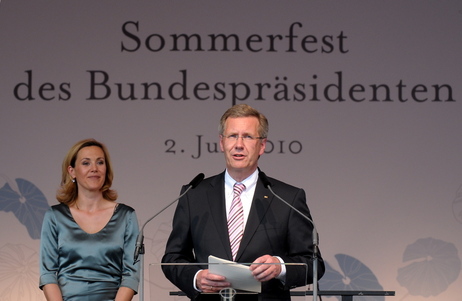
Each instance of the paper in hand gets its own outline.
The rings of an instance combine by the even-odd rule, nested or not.
[[[210,255],[208,258],[209,262],[209,272],[218,275],[225,276],[227,281],[231,283],[231,287],[238,290],[243,290],[247,291],[261,293],[261,283],[254,278],[249,268],[249,266],[240,264]]]

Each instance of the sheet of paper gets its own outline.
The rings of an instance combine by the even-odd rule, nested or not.
[[[215,274],[225,276],[228,282],[232,283],[232,288],[239,290],[243,290],[247,291],[261,293],[261,283],[254,278],[249,270],[249,266],[240,264],[213,256],[210,255],[208,258],[209,262],[209,272]]]

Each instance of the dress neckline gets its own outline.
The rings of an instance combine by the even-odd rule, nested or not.
[[[84,230],[81,226],[75,219],[73,215],[69,206],[64,206],[68,208],[66,209],[71,219],[81,231],[88,235],[96,235],[100,233],[104,230],[106,229],[109,224],[113,219],[115,215],[118,210],[120,203],[116,203],[114,207],[114,209],[109,219],[108,220],[101,229],[93,233],[88,232]]]

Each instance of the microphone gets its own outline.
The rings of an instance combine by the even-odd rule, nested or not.
[[[187,185],[192,187],[190,188],[193,189],[195,188],[201,183],[205,176],[203,173],[198,174],[192,181],[191,179],[191,182]],[[188,189],[189,191],[189,188]]]
[[[313,227],[313,234],[312,232],[313,240],[313,279],[313,300],[317,300],[317,263],[318,243],[319,239],[317,230],[314,221],[286,201],[281,197],[274,192],[271,187],[272,185],[265,173],[259,170],[259,176],[265,188],[269,189],[272,194],[278,199],[284,203],[304,218],[310,222]]]
[[[143,242],[144,238],[143,231],[144,231],[144,227],[153,219],[172,205],[187,193],[190,189],[194,189],[196,187],[201,183],[205,176],[203,173],[199,173],[187,186],[188,186],[184,192],[177,198],[172,202],[165,207],[150,218],[142,225],[140,232],[137,237],[136,245],[134,255],[134,262],[136,263],[140,254],[144,254],[145,251]]]

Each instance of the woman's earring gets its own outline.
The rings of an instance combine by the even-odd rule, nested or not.
[[[75,178],[74,179],[73,177],[72,182],[75,183]]]

